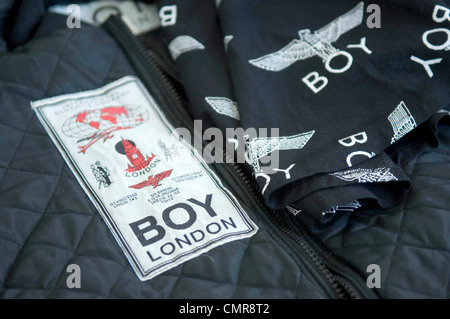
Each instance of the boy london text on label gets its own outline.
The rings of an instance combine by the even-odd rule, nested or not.
[[[101,214],[140,279],[147,280],[161,273],[216,247],[235,240],[251,237],[259,230],[249,218],[236,199],[222,185],[220,181],[194,149],[179,138],[143,85],[134,77],[126,77],[96,90],[59,96],[31,103],[38,117],[86,192]]]

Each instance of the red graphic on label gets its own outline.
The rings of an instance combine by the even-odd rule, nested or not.
[[[140,106],[113,106],[94,110],[85,110],[67,119],[62,127],[62,132],[67,136],[80,139],[77,142],[89,141],[86,145],[80,147],[80,153],[84,153],[93,145],[102,138],[104,142],[113,137],[112,132],[133,128],[147,121],[148,117],[148,112]]]
[[[148,179],[135,185],[129,186],[129,188],[131,188],[140,189],[145,187],[152,186],[155,188],[159,186],[163,186],[160,183],[162,180],[170,176],[172,171],[173,170],[170,170],[157,174],[153,176],[149,176]]]
[[[100,110],[101,112],[101,119],[109,121],[114,124],[117,124],[117,117],[123,115],[128,116],[128,113],[125,107],[107,107]]]
[[[128,168],[124,171],[130,172],[130,173],[139,171],[143,169],[148,166],[155,157],[153,153],[151,158],[147,155],[144,157],[140,151],[134,145],[130,143],[130,141],[122,139],[122,144],[124,148],[124,151],[128,159],[132,165],[128,164]]]

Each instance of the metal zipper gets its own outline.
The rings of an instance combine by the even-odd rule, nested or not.
[[[339,298],[345,298],[347,294],[342,289],[338,282],[337,282],[320,257],[303,238],[288,228],[288,227],[277,213],[266,206],[264,200],[258,191],[259,189],[254,181],[249,178],[247,174],[243,171],[241,167],[233,163],[231,165],[240,177],[242,181],[246,186],[253,198],[254,198],[259,202],[259,206],[282,233],[297,243],[303,251],[310,259],[323,276],[330,284]]]
[[[104,24],[105,29],[112,35],[123,48],[139,77],[151,92],[157,95],[156,98],[162,102],[161,105],[171,105],[163,110],[170,119],[180,123],[189,130],[193,131],[193,125],[185,119],[192,118],[186,109],[183,98],[161,67],[156,61],[161,61],[153,57],[151,53],[129,29],[119,16],[111,16]],[[226,154],[224,162],[230,173],[235,174],[250,196],[257,201],[259,207],[266,215],[278,231],[288,238],[295,242],[303,253],[309,258],[317,271],[325,280],[330,286],[338,298],[365,298],[376,297],[372,293],[357,288],[342,276],[331,271],[310,241],[308,237],[295,232],[290,229],[284,220],[280,217],[279,213],[267,207],[255,181],[249,177],[245,171]],[[178,112],[173,112],[173,107]],[[164,92],[164,94],[158,94],[158,92]]]
[[[310,259],[318,270],[331,285],[339,298],[353,299],[374,298],[378,297],[366,288],[365,283],[352,281],[345,278],[336,271],[332,271],[318,251],[311,243],[314,240],[305,232],[297,233],[292,230],[281,217],[279,212],[273,210],[268,207],[260,193],[259,188],[254,179],[250,178],[246,172],[237,164],[233,162],[231,165],[242,181],[246,186],[252,197],[258,201],[260,209],[262,209],[270,219],[283,234],[295,242]],[[347,276],[351,274],[352,270],[340,263],[338,268],[345,268]],[[336,258],[332,258],[334,264],[339,263]],[[356,274],[357,280],[362,280]],[[290,213],[284,211],[281,213]],[[326,250],[323,247],[321,251]]]

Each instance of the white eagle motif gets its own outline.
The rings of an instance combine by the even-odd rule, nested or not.
[[[359,183],[382,182],[398,181],[398,179],[390,172],[390,168],[386,168],[366,169],[359,168],[357,169],[353,169],[331,173],[329,175],[337,177],[345,181],[349,182],[353,181],[358,180]]]
[[[391,144],[395,143],[395,142],[415,128],[417,127],[416,121],[403,101],[401,101],[394,111],[388,116],[388,119],[391,124],[394,131],[394,135],[391,140]]]
[[[201,50],[205,49],[204,45],[194,38],[190,36],[184,35],[180,35],[182,36],[178,36],[172,40],[168,47],[172,57],[174,61],[175,60],[182,54],[190,51],[197,50]]]
[[[205,97],[205,100],[217,113],[231,117],[237,120],[240,120],[240,116],[238,107],[237,103],[227,98],[223,97]]]
[[[271,153],[276,150],[285,150],[300,149],[304,147],[316,131],[312,131],[308,132],[290,136],[272,137],[258,137],[251,140],[253,141],[248,141],[249,137],[245,135],[246,155],[247,160],[253,167],[255,173],[261,172],[260,164],[259,163],[259,159]]]
[[[364,3],[360,2],[354,8],[313,33],[308,29],[303,29],[298,32],[300,39],[294,39],[287,45],[281,49],[273,53],[249,61],[253,66],[270,71],[280,71],[288,67],[299,60],[304,60],[319,55],[325,63],[331,55],[340,51],[330,44],[335,42],[345,33],[361,24],[362,22],[364,10]]]

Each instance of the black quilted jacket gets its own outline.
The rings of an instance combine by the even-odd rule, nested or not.
[[[57,6],[77,3],[84,10],[87,1],[3,0],[0,4],[0,288],[0,298],[238,298],[327,298],[448,298],[450,261],[450,153],[449,84],[450,4],[445,1],[317,1],[164,1],[133,3],[136,20],[117,15],[86,21]],[[169,136],[175,127],[193,134],[200,120],[202,134],[211,128],[279,128],[280,139],[224,139],[224,147],[245,147],[246,162],[238,163],[220,149],[207,153],[216,160],[195,156],[193,146]],[[278,165],[264,171],[263,158],[280,149]],[[178,164],[177,152],[187,152],[194,164]],[[156,16],[146,12],[156,12],[157,27],[148,22]],[[376,9],[381,7],[381,20],[377,22]]]

